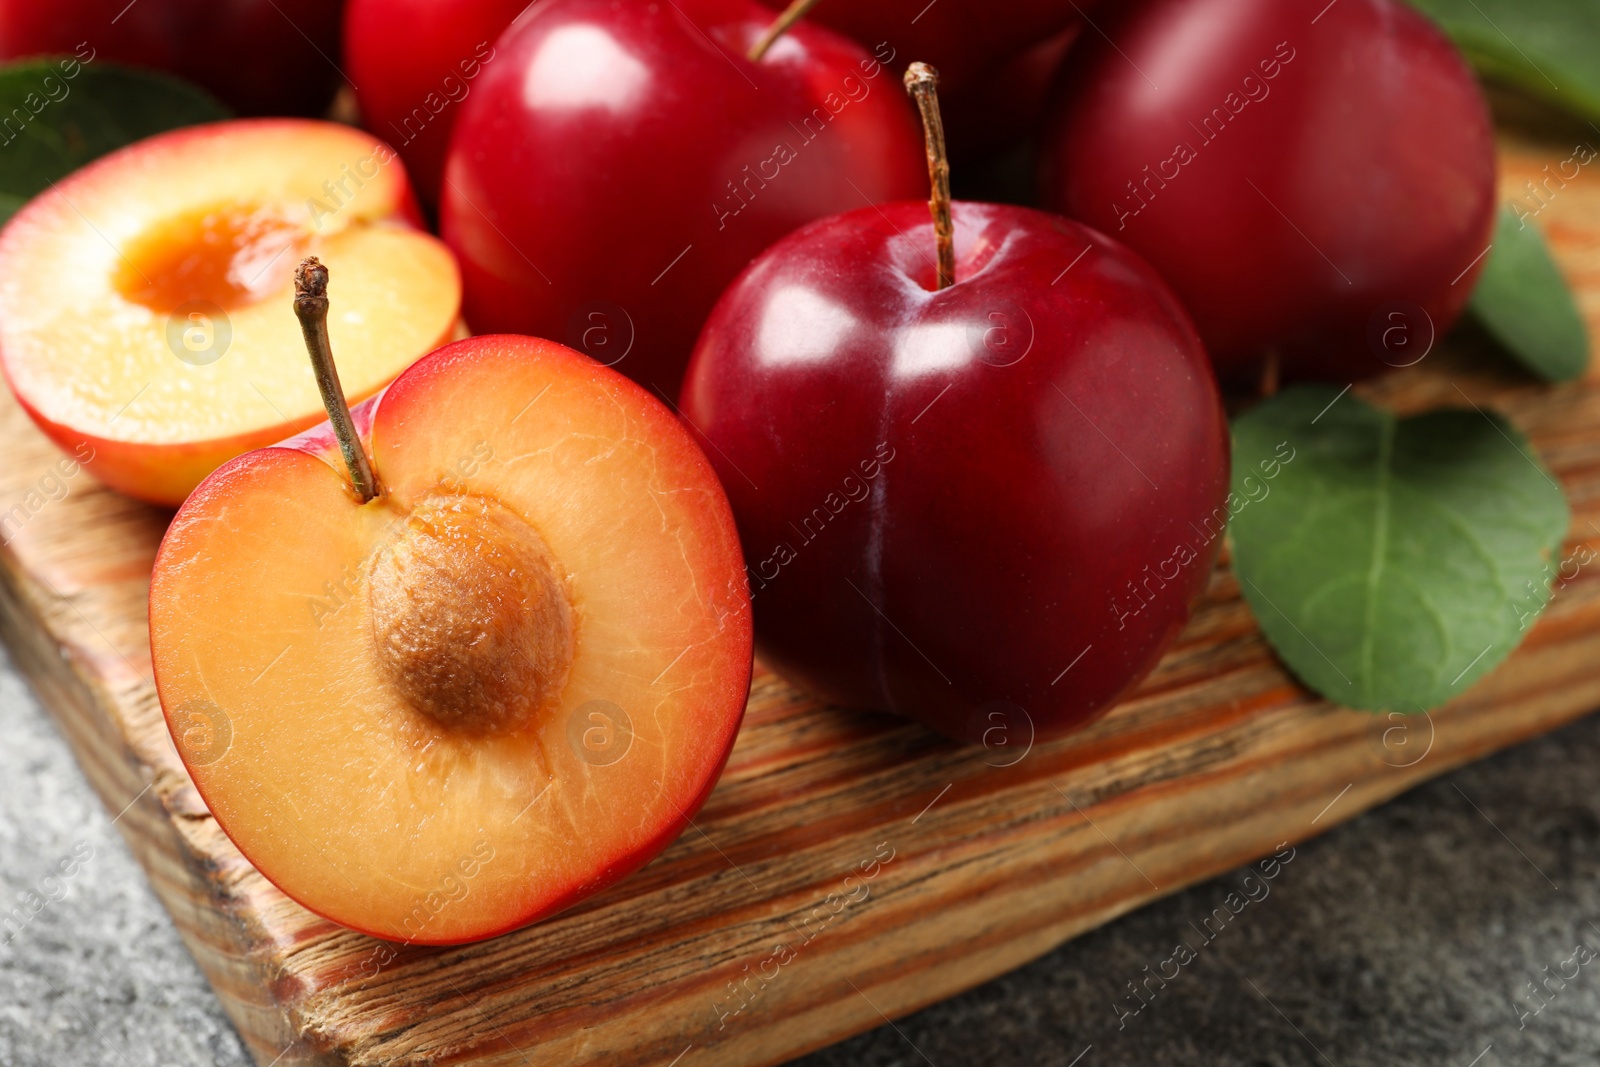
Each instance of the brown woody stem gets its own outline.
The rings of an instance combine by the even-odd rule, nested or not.
[[[820,0],[793,0],[748,51],[747,58],[753,62],[759,62],[776,40],[780,37],[809,12]]]
[[[905,87],[918,106],[923,121],[931,191],[929,205],[934,224],[937,246],[937,289],[947,288],[955,282],[953,235],[948,157],[937,94],[938,73],[931,65],[921,62],[911,62],[904,76]]]
[[[328,299],[327,293],[328,271],[315,257],[307,257],[296,267],[294,309],[300,323],[321,396],[356,491],[364,503],[374,499],[380,492],[378,481],[357,433],[334,363],[327,327]]]
[[[1280,388],[1281,374],[1281,364],[1279,351],[1275,348],[1268,351],[1262,365],[1259,386],[1259,392],[1262,399],[1267,399],[1276,395]]]

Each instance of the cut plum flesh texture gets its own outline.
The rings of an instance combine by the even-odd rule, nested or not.
[[[327,323],[347,393],[356,400],[372,395],[416,359],[452,337],[459,321],[460,277],[451,252],[422,228],[409,183],[391,148],[360,131],[326,122],[272,119],[231,121],[183,129],[139,142],[90,164],[29,202],[0,233],[0,365],[23,406],[46,433],[69,452],[88,456],[89,470],[112,487],[156,503],[175,505],[221,462],[314,425],[325,416],[290,303],[291,273],[298,258],[314,253],[338,277],[337,304]]]
[[[178,749],[214,816],[246,856],[290,897],[327,918],[383,938],[416,943],[458,943],[509,930],[566,907],[643,865],[676,837],[716,783],[742,718],[751,672],[751,602],[728,501],[705,458],[678,418],[636,384],[561,345],[522,337],[486,336],[451,344],[424,358],[354,414],[383,491],[366,504],[356,496],[328,425],[222,465],[179,510],[158,556],[151,592],[151,637],[158,689]]]

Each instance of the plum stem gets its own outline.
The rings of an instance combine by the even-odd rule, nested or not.
[[[1269,399],[1277,394],[1280,388],[1281,372],[1281,362],[1278,350],[1274,348],[1268,351],[1262,364],[1259,385],[1259,391],[1261,399]]]
[[[759,62],[774,43],[780,37],[809,12],[820,0],[793,0],[785,9],[768,27],[747,53],[747,58],[752,62]]]
[[[934,225],[937,247],[937,289],[944,289],[955,283],[953,232],[948,156],[937,93],[938,73],[930,64],[912,61],[904,75],[905,88],[915,101],[921,114],[925,135],[925,145],[931,189],[929,206]]]
[[[300,324],[321,396],[356,491],[364,504],[379,495],[379,485],[369,459],[361,443],[334,363],[327,327],[328,300],[327,291],[329,271],[316,257],[307,257],[300,262],[295,271],[294,310]]]

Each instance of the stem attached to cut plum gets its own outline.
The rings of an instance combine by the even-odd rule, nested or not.
[[[937,246],[937,289],[944,289],[955,283],[953,232],[949,175],[950,171],[944,133],[937,95],[938,73],[931,65],[921,62],[911,62],[904,76],[905,87],[918,106],[923,121],[931,191],[929,205],[934,224]]]
[[[793,0],[786,8],[772,23],[746,54],[751,62],[759,62],[777,39],[808,13],[819,0]]]
[[[294,309],[300,323],[321,396],[356,491],[364,504],[379,495],[380,488],[375,474],[357,433],[334,363],[327,327],[328,300],[327,289],[329,271],[314,257],[307,257],[296,267]]]

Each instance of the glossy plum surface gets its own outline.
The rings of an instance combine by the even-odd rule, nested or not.
[[[1012,58],[1077,21],[1081,13],[1097,6],[1098,0],[1077,0],[1076,6],[1067,0],[1007,0],[1001,4],[980,0],[860,0],[823,0],[807,15],[808,20],[841,31],[871,49],[886,45],[897,53],[896,71],[912,61],[923,61],[939,69],[942,95],[952,105],[968,91],[981,91],[981,83]],[[763,0],[779,11],[788,5],[784,0]]]
[[[760,655],[785,676],[835,702],[908,714],[953,737],[982,741],[993,727],[1050,735],[1090,721],[1147,672],[1185,623],[1219,548],[1229,467],[1227,430],[1214,378],[1188,317],[1155,272],[1123,247],[1073,222],[1030,209],[959,202],[955,205],[956,283],[932,292],[934,239],[925,202],[856,211],[810,225],[757,258],[717,306],[696,349],[681,403],[730,495],[749,569]]]
[[[126,0],[3,0],[0,4],[0,61],[41,54],[73,54],[86,43],[96,58],[160,69],[201,84],[243,115],[321,114],[342,78],[337,67],[342,4],[320,0],[141,0],[131,4]]]
[[[353,490],[329,424],[229,461],[184,502],[166,533],[150,579],[151,664],[176,748],[216,821],[262,874],[300,904],[335,922],[406,944],[454,944],[497,935],[566,908],[643,866],[676,838],[711,792],[737,736],[751,679],[750,609],[733,519],[712,470],[680,419],[643,389],[562,346],[527,337],[479,336],[435,349],[351,414],[384,492],[365,504]],[[439,683],[427,692],[393,670],[396,652]],[[445,908],[419,905],[432,887],[465,887]],[[515,717],[491,719],[509,691],[525,703]],[[276,657],[271,673],[241,668]],[[441,694],[459,714],[439,716]]]
[[[474,90],[482,66],[495,60],[494,41],[526,5],[528,0],[348,0],[344,24],[344,65],[356,89],[363,126],[398,149],[425,200],[436,204],[450,133],[462,103]]]
[[[1287,374],[1344,380],[1415,361],[1449,327],[1468,299],[1491,237],[1495,172],[1492,127],[1482,93],[1459,53],[1435,26],[1400,0],[1155,0],[1121,9],[1100,35],[1087,35],[1066,61],[1067,77],[1047,127],[1040,171],[1043,202],[1128,243],[1161,271],[1188,306],[1221,372],[1242,372],[1276,349]]]
[[[564,341],[669,397],[675,395],[696,336],[718,295],[756,253],[805,222],[857,206],[919,195],[927,183],[919,130],[897,76],[855,44],[823,29],[798,24],[757,63],[743,57],[773,17],[753,0],[680,0],[676,4],[612,3],[608,0],[548,0],[503,34],[456,121],[441,200],[442,233],[462,261],[467,322],[476,331],[522,332]]]

